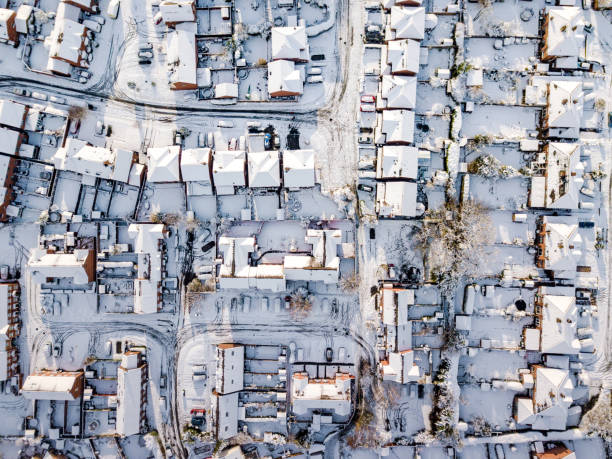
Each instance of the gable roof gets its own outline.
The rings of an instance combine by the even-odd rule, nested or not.
[[[417,74],[419,70],[420,52],[420,47],[418,41],[408,39],[390,41],[387,46],[387,62],[391,67],[391,74],[406,72],[405,73]]]
[[[547,22],[545,32],[545,38],[544,57],[584,57],[585,53],[584,15],[581,9],[577,7],[551,7],[547,9]]]
[[[546,118],[546,125],[550,128],[580,128],[583,112],[583,99],[582,82],[578,81],[564,80],[549,81],[548,90],[548,98]]]
[[[147,174],[147,180],[150,182],[180,182],[180,167],[179,163],[180,151],[180,146],[174,145],[172,146],[149,148],[147,151],[147,163],[148,167]]]
[[[577,209],[579,206],[579,191],[584,182],[583,175],[584,171],[584,167],[580,159],[580,145],[576,143],[558,143],[554,142],[547,145],[546,152],[546,167],[545,204],[546,208]]]
[[[280,187],[280,164],[278,151],[273,150],[269,151],[248,153],[248,167],[249,187]]]
[[[209,148],[193,148],[183,150],[181,154],[181,158],[180,162],[182,179],[187,182],[193,181],[196,182],[210,182],[210,172],[211,154],[212,150]]]
[[[381,179],[398,178],[416,179],[418,170],[418,151],[416,147],[399,145],[386,145],[378,149],[377,174],[377,178]]]
[[[416,105],[416,98],[417,78],[413,76],[399,76],[385,75],[382,77],[381,90],[381,96],[386,102],[385,108],[414,109]]]
[[[295,68],[295,64],[293,61],[285,60],[276,60],[268,64],[268,92],[271,97],[291,95],[299,95],[303,93],[303,80],[301,72]]]
[[[574,296],[544,295],[543,297],[541,333],[541,352],[553,354],[577,354],[580,350],[580,344],[576,334],[577,326],[577,309]]]
[[[393,32],[394,31],[394,39],[409,39],[422,40],[424,37],[425,15],[425,9],[422,7],[411,7],[393,6],[391,9],[390,25]]]
[[[272,60],[284,59],[305,61],[309,60],[309,53],[308,40],[305,25],[302,24],[297,26],[283,27],[273,27],[271,30],[271,50]]]
[[[314,173],[315,163],[314,159],[315,155],[314,150],[285,150],[283,153],[283,174],[284,186],[290,188],[300,188],[311,187],[315,185],[315,171]]]

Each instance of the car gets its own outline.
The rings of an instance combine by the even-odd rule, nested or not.
[[[55,344],[53,347],[53,357],[59,357],[61,354],[61,345],[59,344]]]
[[[190,410],[191,420],[191,425],[195,427],[201,428],[205,426],[206,422],[206,410],[202,408],[194,408]]]
[[[233,128],[234,126],[234,125],[233,121],[221,120],[219,120],[217,124],[218,127],[227,128]]]
[[[275,135],[274,138],[274,145],[276,148],[280,148],[280,137],[277,135]]]
[[[374,187],[369,185],[363,184],[358,184],[357,188],[358,190],[370,193],[374,191]]]
[[[66,105],[67,103],[66,98],[62,97],[54,96],[50,96],[49,99],[51,102],[63,105]]]
[[[88,29],[97,33],[98,33],[102,30],[102,25],[97,22],[93,20],[84,20],[82,24]]]
[[[84,77],[79,77],[78,81],[80,82],[78,83],[84,84],[88,82],[88,79]]]
[[[153,53],[152,51],[144,50],[140,50],[138,53],[138,57],[142,59],[152,59],[153,57]]]
[[[150,42],[146,44],[140,47],[139,46],[139,51],[151,51],[153,50],[153,46]]]
[[[363,112],[375,112],[376,108],[375,104],[371,103],[362,103],[360,106],[360,111]]]
[[[320,61],[325,59],[325,55],[323,54],[315,54],[311,56],[311,60],[314,61]]]
[[[46,94],[37,92],[32,92],[31,95],[31,97],[42,101],[46,101],[48,100],[48,96]]]
[[[120,4],[120,0],[111,0],[109,3],[107,10],[107,14],[111,19],[115,19],[118,17],[118,13]]]
[[[270,133],[266,133],[264,136],[264,148],[265,150],[269,150],[270,149],[272,144],[271,145],[272,136]]]
[[[307,71],[308,75],[321,75],[322,71],[321,67],[312,67]]]
[[[358,139],[358,143],[363,144],[371,144],[372,142],[372,137],[368,136],[360,136]]]
[[[151,64],[152,61],[149,59],[139,59],[138,64],[141,65],[147,65]]]
[[[332,362],[333,358],[333,350],[331,347],[327,347],[325,351],[325,358],[327,362]]]
[[[306,82],[307,83],[315,84],[324,82],[323,81],[323,77],[320,75],[315,75],[307,77]]]
[[[213,240],[214,241],[210,241],[203,245],[201,249],[203,253],[205,253],[209,251],[214,247],[215,247],[215,241]]]
[[[206,137],[205,133],[201,132],[203,133],[199,133],[198,138],[198,147],[206,147],[207,145],[206,141]]]
[[[46,343],[45,346],[45,354],[50,357],[51,355],[52,357],[52,347],[51,343]]]
[[[161,12],[159,12],[154,16],[153,20],[155,25],[159,25],[162,21],[163,20],[163,16]]]
[[[26,97],[30,97],[31,96],[31,92],[28,90],[21,88],[13,88],[12,90],[13,94],[20,96]]]
[[[48,194],[48,188],[46,187],[40,186],[35,189],[35,193],[40,195],[45,196]]]
[[[78,72],[81,77],[88,78],[88,79],[92,77],[92,73],[86,70],[81,70]]]
[[[103,122],[100,120],[99,119],[96,123],[95,132],[93,133],[98,136],[102,136],[104,132],[105,127]]]
[[[364,103],[375,103],[376,99],[374,95],[364,95],[362,96],[361,97],[361,102]]]
[[[43,180],[49,181],[52,177],[52,172],[48,171],[41,171],[39,174],[39,178]]]
[[[70,128],[70,133],[74,135],[75,134],[77,134],[80,128],[81,122],[78,118],[77,120],[75,120],[71,121]]]
[[[177,131],[175,131],[174,138],[174,144],[177,145],[182,145],[183,139],[181,132]]]

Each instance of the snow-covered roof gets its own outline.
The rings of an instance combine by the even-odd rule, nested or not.
[[[413,217],[417,214],[416,209],[417,187],[416,183],[412,182],[388,182],[377,184],[377,200],[378,212],[381,217]]]
[[[546,208],[569,209],[577,209],[579,206],[579,191],[584,182],[583,175],[584,171],[584,167],[580,159],[580,145],[575,143],[549,143],[546,148],[546,181],[545,204]]]
[[[556,57],[584,57],[585,53],[585,35],[584,31],[585,19],[582,9],[577,7],[551,7],[547,8],[545,20],[545,27],[543,53],[543,58]]]
[[[295,372],[292,376],[292,382],[291,386],[292,394],[292,411],[298,416],[303,416],[309,414],[311,410],[320,410],[331,411],[336,415],[340,417],[346,417],[350,415],[351,411],[351,381],[355,377],[345,373],[337,373],[333,379],[309,379],[308,374]]]
[[[470,69],[467,73],[466,84],[467,87],[483,87],[483,70],[480,66],[479,68],[474,68]]]
[[[33,6],[29,5],[21,4],[17,10],[15,21],[16,30],[18,33],[22,33],[27,34],[28,32],[28,25],[27,23],[31,16],[33,12]]]
[[[244,386],[244,346],[236,344],[218,344],[217,349],[216,391],[220,394],[224,394],[233,393],[242,390]]]
[[[576,217],[561,216],[544,216],[542,219],[542,225],[544,229],[543,242],[542,240],[543,250],[542,256],[543,262],[539,266],[543,268],[555,271],[555,277],[561,277],[568,275],[574,277],[578,260],[582,258],[585,243],[579,231],[578,223]]]
[[[139,352],[135,351],[129,351],[122,357],[122,362],[117,371],[117,399],[116,422],[116,430],[119,435],[124,436],[134,435],[140,433],[142,404],[146,401],[142,398],[143,381],[143,374],[146,370],[146,364],[138,365],[138,357],[134,365],[128,365],[131,359],[127,358],[130,354],[138,356]]]
[[[238,401],[239,395],[237,392],[232,394],[222,395],[217,395],[216,399],[218,418],[216,419],[217,437],[220,440],[226,440],[238,434]]]
[[[385,108],[413,109],[416,105],[416,98],[417,78],[413,76],[400,76],[384,75],[381,84],[381,97],[386,101]]]
[[[97,0],[62,0],[62,2],[69,3],[67,4],[73,5],[83,10],[90,11],[92,10],[93,6],[97,4]]]
[[[177,145],[172,146],[147,148],[147,180],[150,182],[180,182],[180,155],[181,147]]]
[[[394,39],[409,39],[422,40],[424,37],[425,15],[425,9],[422,7],[412,7],[392,6],[391,11],[390,24],[391,28],[394,33]]]
[[[245,151],[229,151],[215,151],[213,158],[213,179],[216,188],[223,187],[245,186],[245,167],[246,155]]]
[[[315,175],[314,171],[315,159],[315,154],[314,150],[283,150],[283,174],[284,186],[288,188],[302,188],[315,186]]]
[[[238,98],[238,84],[236,83],[222,82],[224,83],[219,83],[215,85],[214,92],[214,97],[217,99],[221,99]]]
[[[387,45],[387,62],[391,67],[391,74],[406,74],[413,75],[417,74],[419,70],[420,50],[419,42],[408,39],[390,41]]]
[[[49,47],[49,59],[56,59],[64,61],[73,65],[79,65],[85,59],[86,55],[83,45],[86,35],[86,27],[82,24],[67,18],[55,18],[54,27],[49,35],[45,40],[45,45]]]
[[[197,89],[197,68],[196,35],[197,25],[194,23],[181,23],[176,25],[175,29],[168,32],[167,37],[167,60],[170,72],[169,80],[171,89],[180,90],[193,89]]]
[[[5,126],[19,129],[23,128],[27,111],[27,107],[26,105],[9,100],[0,100],[0,124]]]
[[[165,236],[165,228],[164,224],[130,224],[128,228],[128,234],[130,238],[134,240],[133,245],[133,252],[138,255],[137,266],[138,270],[134,284],[134,312],[146,314],[159,312],[162,275],[162,259],[163,255],[160,249],[159,243]]]
[[[64,371],[40,371],[27,376],[21,389],[21,393],[26,399],[41,400],[73,401],[78,399],[82,395],[83,387],[83,371],[77,371],[72,372]]]
[[[567,421],[567,414],[568,409],[573,402],[572,394],[574,386],[569,374],[569,370],[564,370],[537,366],[535,374],[535,384],[533,394],[533,400],[535,408],[535,413],[534,418],[531,423],[533,429],[538,430],[565,430]]]
[[[274,150],[259,152],[253,152],[248,154],[248,169],[249,187],[279,187],[281,182],[280,179],[280,164],[278,151]]]
[[[302,20],[300,25],[289,27],[273,27],[271,30],[271,52],[272,60],[284,59],[298,61],[309,61],[309,48],[305,25]]]
[[[55,153],[52,158],[55,168],[61,170],[66,170],[86,175],[94,176],[104,179],[124,182],[128,181],[133,159],[133,152],[127,150],[119,149],[112,150],[107,148],[88,145],[86,141],[70,137],[66,141],[65,146],[58,149]]]
[[[181,154],[181,158],[180,162],[182,179],[186,182],[200,182],[211,183],[210,171],[212,150],[209,148],[193,148],[183,150]]]
[[[301,71],[295,67],[295,62],[286,60],[278,60],[268,63],[268,92],[271,97],[294,96],[303,94],[303,76]]]
[[[33,280],[38,283],[43,283],[48,278],[72,278],[73,284],[86,284],[94,280],[94,276],[93,269],[95,254],[93,250],[77,249],[70,253],[49,253],[44,249],[37,248],[32,250],[28,262],[28,267]]]
[[[380,131],[385,137],[382,143],[391,144],[408,144],[413,142],[414,138],[414,112],[407,110],[384,110],[382,114],[382,121]]]
[[[16,131],[0,127],[0,153],[13,154],[17,154],[18,147],[20,140],[20,133]]]
[[[548,89],[548,97],[546,115],[546,127],[551,128],[580,128],[584,105],[583,100],[582,82],[578,81],[562,80],[558,80],[549,82]]]
[[[196,20],[195,7],[195,0],[163,0],[159,5],[159,10],[162,15],[163,21],[167,24],[173,24],[181,22],[192,22]]]
[[[552,354],[577,354],[580,350],[580,344],[576,334],[577,326],[577,309],[574,296],[544,295],[543,298],[541,330],[541,352]]]
[[[416,147],[401,145],[386,145],[378,148],[377,171],[377,178],[382,179],[404,178],[411,179],[416,179],[418,170],[418,150]]]
[[[406,350],[401,352],[393,352],[389,353],[388,360],[381,362],[381,368],[383,380],[388,381],[393,381],[402,384],[417,381],[422,377],[419,366],[414,363],[414,352],[411,350]]]
[[[408,316],[408,307],[414,304],[414,291],[410,289],[400,289],[387,286],[383,286],[381,299],[382,303],[382,322],[386,325],[404,325],[409,323]]]
[[[0,39],[8,40],[12,40],[14,38],[11,34],[9,30],[9,23],[15,16],[15,11],[10,9],[4,8],[0,8]]]

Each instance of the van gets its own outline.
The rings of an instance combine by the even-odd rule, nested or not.
[[[120,0],[111,0],[109,3],[107,10],[107,14],[111,19],[115,19],[118,17],[118,13],[120,4]]]
[[[313,84],[318,83],[322,83],[323,81],[323,79],[321,75],[315,75],[313,76],[309,76],[306,80],[307,83],[311,83]]]
[[[45,94],[37,92],[32,92],[31,97],[42,101],[46,101],[48,100],[48,96]]]

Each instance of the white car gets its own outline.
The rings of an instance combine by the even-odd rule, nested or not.
[[[107,14],[111,19],[115,19],[118,17],[118,13],[120,4],[120,0],[111,0],[109,3],[107,10]]]

